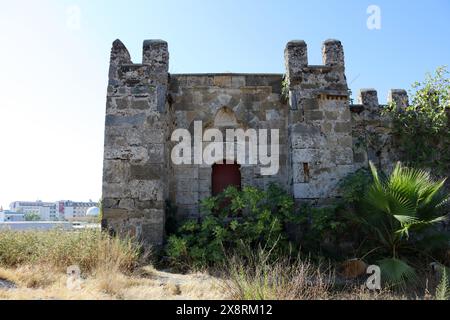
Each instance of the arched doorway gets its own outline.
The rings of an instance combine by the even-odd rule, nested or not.
[[[241,178],[240,165],[236,164],[226,164],[224,160],[224,164],[214,164],[212,167],[212,195],[215,196],[225,190],[229,186],[236,186],[239,190],[241,187]]]

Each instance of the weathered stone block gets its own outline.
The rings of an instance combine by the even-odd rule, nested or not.
[[[178,193],[177,194],[177,204],[181,204],[185,205],[190,204],[190,205],[197,204],[199,199],[198,196],[198,192],[193,193],[192,191],[191,193],[185,192],[180,192]]]
[[[317,99],[313,98],[311,99],[304,99],[303,103],[302,103],[304,110],[318,110],[319,108],[319,104]]]
[[[318,189],[313,185],[309,183],[294,183],[293,187],[294,193],[294,198],[299,199],[315,199],[320,198],[320,193]]]
[[[140,165],[131,165],[130,168],[130,179],[133,180],[155,180],[159,179],[164,172],[164,166],[160,164],[156,164],[146,163],[148,164]]]
[[[176,183],[176,187],[177,193],[195,193],[199,191],[199,184],[198,180],[194,179],[177,179]]]
[[[357,152],[355,153],[354,154],[354,162],[359,163],[363,163],[367,162],[367,157],[366,153],[361,152]]]
[[[130,166],[128,162],[121,160],[105,160],[103,170],[103,181],[110,183],[120,183],[128,181]]]
[[[316,149],[294,149],[292,158],[293,162],[304,163],[310,163],[315,162],[319,160],[319,151]]]
[[[113,208],[104,208],[103,212],[104,216],[104,218],[113,220],[114,219],[122,219],[127,218],[128,214],[128,210],[124,209],[120,209],[116,208],[112,209]]]
[[[123,183],[104,183],[103,185],[102,192],[102,196],[105,198],[118,198],[129,197],[131,196],[131,192],[130,187],[126,182],[121,182]]]
[[[305,120],[308,121],[322,120],[324,119],[324,115],[322,111],[318,110],[314,110],[310,111],[306,111],[304,112]]]
[[[129,185],[131,197],[143,201],[147,200],[154,201],[164,201],[164,186],[162,180],[133,180],[135,181],[130,181]]]
[[[139,114],[130,116],[114,115],[107,115],[105,125],[108,126],[135,126],[142,125],[146,119],[146,117],[145,113],[141,113]]]
[[[165,158],[166,154],[165,153],[165,145],[163,144],[155,144],[153,143],[148,145],[148,154],[149,160],[148,158],[148,163],[153,164],[161,164],[165,163],[166,159]]]
[[[160,40],[145,40],[143,44],[143,56],[142,63],[150,65],[152,68],[153,73],[160,73],[167,74],[169,66],[169,57],[168,46],[167,42]]]
[[[214,85],[220,87],[231,87],[232,85],[232,77],[228,75],[221,76],[217,75],[218,76],[214,76]]]
[[[205,180],[201,179],[203,180],[198,180],[198,191],[200,192],[207,193],[211,193],[211,187],[212,189],[211,183],[211,179]]]
[[[338,165],[348,165],[353,163],[353,150],[350,148],[343,148],[334,153],[336,161],[335,163]]]
[[[339,112],[337,111],[325,111],[325,119],[328,120],[332,120],[330,121],[337,120],[339,116]]]
[[[240,88],[246,85],[246,81],[245,76],[232,76],[231,81],[231,86],[234,88]]]
[[[348,122],[336,122],[334,128],[335,132],[338,133],[350,133],[351,131],[351,124]]]

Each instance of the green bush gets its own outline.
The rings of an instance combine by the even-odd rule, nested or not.
[[[358,224],[353,217],[353,212],[346,207],[343,203],[339,201],[332,205],[317,207],[306,205],[302,206],[299,213],[300,229],[300,238],[299,240],[302,252],[312,256],[312,258],[329,258],[340,261],[350,258],[353,258],[358,247],[359,237],[358,228]]]
[[[421,168],[434,169],[436,174],[444,176],[449,174],[450,170],[450,132],[449,128],[450,96],[450,81],[449,72],[446,67],[439,67],[434,74],[427,74],[424,81],[414,83],[412,87],[411,100],[411,105],[404,110],[400,110],[393,102],[385,109],[385,113],[391,115],[394,121],[394,128],[397,139],[398,146],[402,151],[402,160],[412,166]]]
[[[238,252],[242,246],[270,248],[277,252],[286,252],[291,248],[286,231],[286,224],[295,220],[294,209],[294,203],[291,196],[287,195],[281,188],[275,185],[270,185],[265,191],[254,187],[245,187],[241,190],[231,187],[227,188],[223,193],[215,197],[206,198],[201,204],[203,216],[198,220],[188,220],[179,228],[177,233],[169,237],[166,251],[172,263],[179,266],[201,267],[224,262],[225,255],[230,252]]]
[[[357,210],[363,195],[365,194],[368,188],[373,181],[372,177],[369,170],[365,168],[362,168],[344,178],[340,183],[339,188],[342,195],[342,201],[345,206],[352,208]]]
[[[41,219],[39,214],[35,212],[27,212],[29,213],[25,213],[24,216],[25,221],[40,221]]]
[[[361,240],[361,235],[359,232],[359,222],[355,217],[357,212],[359,212],[361,199],[371,182],[370,172],[366,169],[360,169],[354,173],[350,174],[340,182],[339,188],[342,198],[334,200],[332,204],[320,206],[315,206],[304,204],[299,210],[298,215],[301,227],[301,237],[300,242],[302,251],[311,255],[340,260],[344,260],[355,256]]]

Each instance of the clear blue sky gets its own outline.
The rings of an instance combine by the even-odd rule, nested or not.
[[[169,42],[171,72],[284,72],[283,52],[286,42],[293,39],[303,39],[308,43],[310,64],[321,64],[321,42],[329,37],[343,41],[346,58],[348,80],[355,94],[360,88],[373,87],[379,90],[380,100],[385,102],[388,88],[409,88],[411,83],[422,78],[426,72],[434,70],[437,66],[450,64],[450,0],[413,1],[393,0],[268,1],[225,0],[217,1],[113,1],[109,0],[83,1],[10,1],[0,0],[0,38],[2,42],[0,53],[0,203],[6,208],[12,200],[98,199],[101,194],[101,176],[103,149],[103,127],[109,53],[112,41],[119,37],[128,48],[135,62],[140,62],[143,39],[160,38]],[[381,10],[381,30],[369,30],[365,24],[368,17],[366,10],[369,5],[378,5]],[[79,24],[73,22],[74,8],[79,8]]]

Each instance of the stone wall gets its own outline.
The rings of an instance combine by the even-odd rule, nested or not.
[[[170,162],[168,156],[168,116],[166,99],[168,86],[168,51],[166,42],[154,40],[144,42],[142,64],[132,64],[127,48],[117,39],[112,46],[107,96],[105,130],[105,141],[103,179],[103,227],[115,232],[138,237],[146,243],[161,244],[163,239],[165,212],[164,214],[164,202],[168,195],[167,182],[167,173]]]
[[[324,43],[322,52],[324,66],[308,66],[307,47],[304,41],[294,41],[287,44],[285,51],[286,70],[289,83],[290,108],[288,125],[292,174],[291,181],[294,198],[298,200],[305,199],[321,199],[336,196],[336,186],[341,179],[354,170],[353,163],[351,116],[348,101],[348,88],[346,83],[343,48],[339,41],[329,40]]]
[[[350,106],[352,117],[352,131],[353,141],[354,163],[355,169],[368,167],[369,160],[380,168],[386,171],[390,171],[396,162],[401,158],[396,145],[395,137],[392,132],[393,126],[392,120],[389,115],[383,114],[382,109],[387,106],[379,104],[377,91],[373,89],[363,89],[359,92],[358,99],[358,104]],[[408,97],[405,90],[394,89],[389,91],[388,98],[388,103],[395,102],[398,108],[404,109],[408,104]]]
[[[241,164],[242,185],[253,185],[263,188],[272,182],[285,186],[287,175],[287,134],[286,129],[288,108],[281,96],[282,75],[266,74],[253,75],[239,74],[173,74],[170,78],[170,95],[171,105],[174,115],[174,128],[182,128],[187,129],[193,134],[195,121],[202,121],[203,129],[215,128],[221,130],[225,138],[225,130],[229,128],[254,129],[280,129],[280,170],[276,176],[260,176],[260,165]],[[180,216],[199,216],[199,201],[211,195],[211,178],[212,170],[210,165],[199,164],[197,165],[178,165],[173,167],[170,188],[170,199],[177,205]],[[204,148],[208,145],[205,141]]]
[[[323,65],[317,66],[309,65],[307,46],[304,41],[290,41],[285,48],[286,75],[276,74],[168,74],[169,55],[167,43],[160,40],[144,40],[142,64],[132,64],[128,50],[118,39],[112,45],[106,107],[103,182],[103,227],[113,233],[135,236],[146,244],[161,245],[164,239],[165,203],[167,199],[178,208],[178,217],[199,217],[199,202],[212,192],[212,166],[204,164],[173,165],[170,156],[174,142],[170,141],[174,129],[186,129],[193,135],[196,123],[200,123],[200,130],[219,129],[225,138],[225,129],[279,129],[279,169],[277,175],[267,176],[261,175],[260,164],[252,165],[247,161],[241,164],[241,184],[264,188],[273,181],[285,188],[297,202],[306,201],[322,202],[339,196],[338,184],[343,178],[361,167],[367,167],[369,160],[383,168],[390,168],[399,158],[392,132],[392,120],[382,114],[375,89],[365,89],[360,92],[358,105],[349,105],[348,88],[345,74],[344,49],[338,40],[325,40],[322,51]],[[409,100],[404,90],[392,90],[388,97],[400,108],[404,108]],[[203,141],[203,149],[212,142]],[[288,100],[282,93],[288,91]]]

